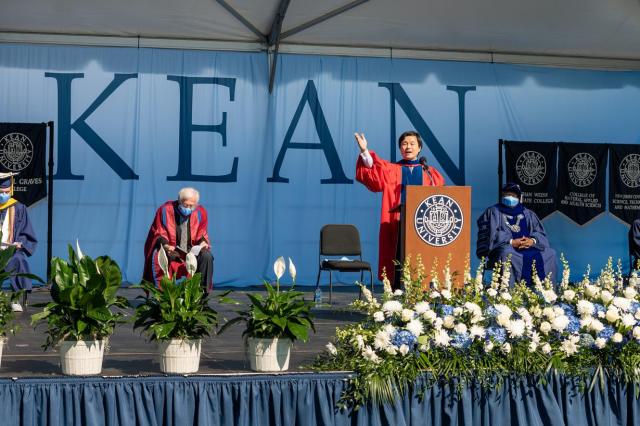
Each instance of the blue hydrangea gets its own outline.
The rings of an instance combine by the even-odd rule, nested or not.
[[[485,315],[490,318],[494,318],[498,316],[499,312],[493,305],[490,305],[485,311]]]
[[[404,344],[411,348],[416,344],[417,340],[414,334],[406,330],[400,330],[392,337],[391,342],[395,346],[399,347]]]
[[[490,338],[494,341],[500,344],[504,343],[506,339],[506,331],[504,328],[495,326],[491,326],[486,329],[486,339],[489,340]]]
[[[567,314],[569,321],[567,328],[567,331],[571,333],[578,333],[580,328],[580,321],[576,316],[569,314]]]
[[[593,306],[594,306],[594,310],[593,315],[597,315],[599,312],[606,313],[607,310],[606,309],[602,304],[594,303]]]
[[[604,327],[603,330],[598,333],[598,337],[600,338],[604,338],[605,340],[609,340],[613,335],[615,333],[615,329],[614,331],[613,327],[607,325],[607,326]]]
[[[574,306],[570,305],[566,303],[560,303],[558,306],[562,308],[566,316],[570,317],[575,315],[575,310]]]
[[[440,306],[442,314],[446,316],[449,315],[453,315],[454,310],[453,306],[452,306],[444,304]]]
[[[640,310],[640,303],[636,301],[632,301],[630,305],[630,311],[633,315],[639,308]]]
[[[451,346],[458,349],[466,349],[470,346],[472,341],[468,333],[464,332],[466,333],[454,333],[452,338],[450,342]]]

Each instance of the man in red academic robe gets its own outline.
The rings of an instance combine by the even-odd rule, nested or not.
[[[158,251],[162,247],[166,251],[169,261],[168,278],[186,276],[187,272],[185,261],[186,253],[192,252],[197,258],[197,267],[196,272],[202,273],[202,286],[205,291],[211,291],[213,284],[212,278],[213,272],[213,257],[210,251],[210,242],[207,229],[208,225],[207,211],[199,204],[199,192],[193,188],[182,188],[179,193],[178,200],[165,202],[157,211],[147,237],[144,249],[145,260],[144,279],[158,286],[164,274],[158,263]]]
[[[434,167],[427,166],[425,158],[418,159],[422,148],[422,141],[420,135],[414,131],[409,131],[402,134],[397,142],[403,159],[397,163],[393,163],[380,158],[374,152],[367,149],[367,142],[363,134],[356,133],[355,137],[361,152],[356,165],[356,179],[367,187],[370,191],[383,193],[379,235],[379,265],[378,272],[380,280],[384,270],[394,289],[401,288],[393,262],[397,255],[399,240],[400,210],[399,206],[405,201],[406,185],[442,186],[445,182],[443,177]]]

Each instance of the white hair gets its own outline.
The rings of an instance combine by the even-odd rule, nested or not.
[[[197,204],[197,202],[199,202],[200,195],[198,191],[194,188],[190,187],[181,188],[178,194],[178,201],[182,201],[186,199],[195,198]]]

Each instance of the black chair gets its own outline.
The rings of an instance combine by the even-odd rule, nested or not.
[[[317,278],[316,289],[319,287],[320,275],[323,270],[329,271],[329,279],[330,291],[329,304],[332,300],[332,271],[347,272],[361,272],[360,282],[363,282],[364,271],[369,271],[370,276],[371,290],[373,293],[374,287],[373,277],[370,263],[363,261],[362,257],[359,233],[355,226],[346,224],[330,224],[322,227],[320,234],[319,269]],[[323,256],[359,256],[359,260],[324,259]]]

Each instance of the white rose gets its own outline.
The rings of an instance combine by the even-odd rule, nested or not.
[[[545,334],[547,334],[551,331],[551,327],[552,328],[550,323],[546,321],[545,321],[541,323],[540,327],[540,331]]]
[[[484,320],[485,318],[480,314],[474,314],[471,318],[471,320],[470,320],[472,324],[475,324]],[[640,313],[640,310],[639,311]]]
[[[329,353],[329,354],[334,356],[337,355],[338,352],[336,347],[330,342],[328,344],[327,342],[326,348]]]
[[[430,310],[430,306],[428,302],[423,302],[425,301],[421,302],[418,302],[415,306],[414,308],[416,313],[419,315],[420,315]]]
[[[636,326],[633,329],[633,336],[636,340],[640,340],[640,327]]]
[[[627,327],[631,327],[635,325],[636,321],[633,315],[631,314],[627,313],[622,316],[622,321],[623,325]]]
[[[398,350],[401,355],[406,356],[409,351],[409,347],[406,345],[404,344],[400,346],[399,350]]]
[[[459,316],[463,314],[464,313],[464,309],[461,307],[455,307],[453,311],[454,316]]]
[[[604,326],[602,322],[594,318],[590,325],[591,329],[596,332],[599,332],[603,330]]]
[[[437,314],[432,310],[428,310],[422,314],[423,319],[432,322],[437,318]]]
[[[542,352],[546,354],[549,354],[551,351],[551,347],[549,343],[545,343],[542,347]]]
[[[443,326],[450,329],[454,327],[454,325],[455,321],[453,316],[449,315],[448,315],[444,317]]]
[[[591,328],[591,326],[594,320],[594,318],[590,316],[584,316],[580,321],[580,327],[583,328],[587,329]]]
[[[480,307],[476,304],[471,302],[467,302],[464,304],[464,308],[466,308],[468,312],[472,314],[473,315],[481,315],[482,311]]]
[[[618,343],[622,342],[623,338],[622,334],[617,332],[611,337],[612,342],[617,343]]]
[[[403,309],[401,315],[401,317],[402,321],[407,322],[413,319],[414,313],[414,311],[409,309]]]
[[[559,306],[555,306],[553,307],[554,315],[557,316],[565,315],[565,313],[563,309]]]
[[[505,327],[509,323],[511,315],[510,317],[510,315],[505,313],[506,314],[499,314],[496,318],[496,322],[501,326]]]
[[[462,334],[467,332],[467,326],[463,323],[459,323],[455,325],[454,329],[458,334]]]
[[[571,302],[575,297],[575,291],[568,289],[563,292],[563,296],[564,300]]]
[[[528,351],[532,353],[536,351],[538,345],[536,343],[532,342],[529,344]]]
[[[555,313],[552,307],[545,307],[542,312],[544,316],[551,320],[553,320],[554,317],[555,319]]]
[[[557,300],[557,296],[555,292],[553,290],[549,289],[550,290],[544,290],[542,291],[542,295],[544,299],[547,303],[552,303],[556,301]]]
[[[539,318],[542,316],[542,309],[538,306],[536,305],[529,309],[534,317]]]
[[[614,297],[608,290],[603,290],[600,295],[602,301],[606,304],[612,301]]]
[[[595,286],[587,284],[586,286],[585,284],[585,291],[586,295],[590,297],[594,297],[598,294],[599,290],[597,286]]]
[[[623,293],[624,293],[625,298],[629,299],[633,299],[636,297],[637,293],[637,291],[632,287],[630,286],[625,288]]]
[[[552,323],[552,328],[558,332],[562,332],[568,326],[569,322],[569,321],[568,317],[564,315],[560,315],[555,318]]]
[[[577,304],[577,310],[578,312],[581,316],[592,315],[593,311],[594,311],[594,307],[592,303],[586,300],[579,300]]]
[[[403,291],[399,289],[398,289],[393,292],[394,297],[395,296],[401,296],[403,295]]]
[[[600,337],[595,339],[595,346],[599,349],[601,349],[605,347],[606,345],[606,341],[604,338],[600,338]]]
[[[395,346],[391,345],[390,345],[385,348],[385,350],[386,352],[391,355],[396,355],[397,353],[397,349]]]
[[[615,307],[609,307],[609,308],[606,313],[606,317],[605,315],[606,320],[612,323],[616,321],[620,318],[618,311]]]
[[[485,352],[489,352],[493,349],[494,345],[491,341],[488,341],[484,346]]]
[[[373,314],[374,321],[379,322],[383,322],[385,319],[384,313],[382,311],[378,311]]]

